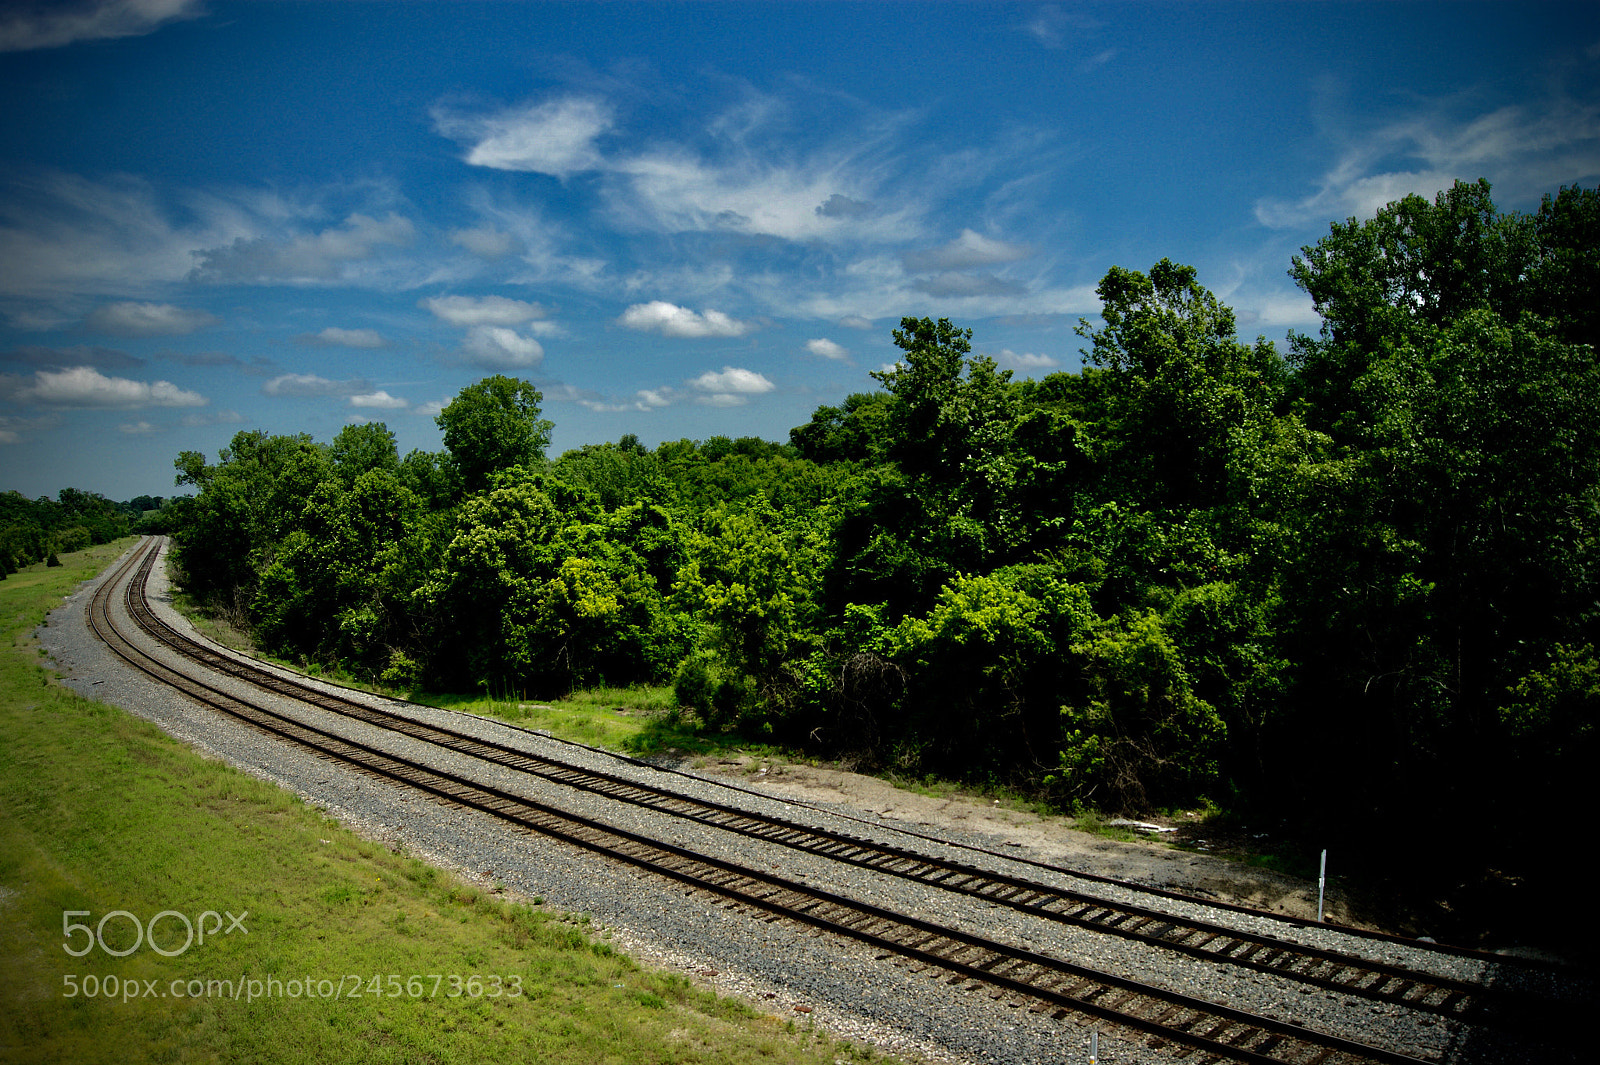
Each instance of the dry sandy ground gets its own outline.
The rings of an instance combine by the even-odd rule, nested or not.
[[[1316,919],[1317,882],[1298,879],[1224,858],[1173,848],[1159,842],[1121,842],[1075,829],[1067,817],[1047,817],[1006,807],[997,801],[957,796],[931,796],[899,788],[881,779],[831,768],[725,755],[694,760],[683,767],[700,774],[727,776],[733,783],[792,801],[820,804],[848,804],[865,817],[903,822],[905,827],[943,827],[986,838],[985,846],[1070,870],[1123,879],[1212,900],[1244,905],[1302,919]],[[1343,895],[1331,886],[1325,904],[1326,920],[1358,925]]]

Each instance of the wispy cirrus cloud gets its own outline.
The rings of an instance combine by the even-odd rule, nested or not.
[[[801,153],[794,149],[789,101],[747,90],[746,96],[703,124],[704,144],[656,140],[644,145],[630,143],[612,104],[579,93],[475,114],[453,105],[437,105],[432,112],[436,131],[464,146],[463,161],[476,167],[546,174],[564,180],[578,173],[597,174],[611,223],[624,229],[651,232],[730,232],[798,239],[824,238],[841,233],[903,235],[915,231],[920,208],[907,204],[883,205],[877,192],[896,164],[887,148],[905,122],[903,116],[858,117],[849,130]]]
[[[1430,198],[1459,180],[1472,181],[1485,177],[1495,186],[1497,200],[1527,200],[1574,181],[1591,181],[1600,176],[1600,100],[1561,96],[1540,104],[1512,105],[1465,117],[1454,114],[1443,103],[1350,136],[1314,191],[1299,199],[1261,198],[1255,205],[1256,220],[1271,228],[1287,228],[1338,217],[1370,217],[1386,204],[1414,193]]]
[[[11,177],[0,189],[0,298],[15,321],[24,306],[30,324],[44,325],[52,318],[73,320],[82,317],[81,303],[75,314],[60,308],[83,294],[141,294],[156,285],[182,280],[194,266],[193,251],[258,233],[248,208],[211,197],[183,198],[178,208],[146,179],[124,175],[93,179],[56,171],[32,171]]]
[[[61,47],[81,41],[145,35],[172,21],[196,17],[204,13],[203,0],[30,0],[6,3],[0,14],[0,52],[21,51]]]
[[[451,230],[447,236],[450,242],[483,259],[497,260],[524,249],[524,245],[517,237],[492,225],[485,225],[476,227]]]

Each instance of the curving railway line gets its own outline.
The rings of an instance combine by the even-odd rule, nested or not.
[[[977,988],[1037,1011],[1095,1017],[1102,1027],[1189,1060],[1293,1063],[1413,1062],[1435,1060],[1427,1050],[1367,1045],[1290,1020],[1260,1016],[966,931],[899,914],[871,904],[597,820],[488,782],[489,774],[442,768],[437,759],[403,757],[370,742],[373,728],[416,741],[411,750],[450,752],[468,760],[709,828],[896,878],[1047,922],[1120,938],[1203,962],[1241,968],[1390,1008],[1437,1016],[1465,1024],[1562,1030],[1560,1003],[1341,951],[1314,947],[1280,936],[1176,915],[1153,905],[1137,905],[945,857],[789,819],[755,813],[749,804],[713,801],[387,711],[207,647],[166,624],[149,606],[144,590],[159,544],[147,540],[97,590],[88,612],[92,631],[129,664],[207,706],[332,761],[454,804],[482,811],[525,831],[539,833],[718,896],[731,908],[856,940],[903,966],[929,969],[951,985]],[[316,725],[241,692],[240,684],[325,711]],[[143,647],[150,640],[183,660],[165,664]],[[129,627],[113,609],[118,590]],[[357,722],[369,728],[345,731],[336,722]],[[218,687],[217,673],[238,682]]]

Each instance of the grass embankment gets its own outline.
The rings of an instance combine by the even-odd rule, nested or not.
[[[357,837],[292,795],[195,753],[149,724],[55,684],[30,633],[49,610],[132,541],[63,556],[61,569],[34,567],[0,583],[0,923],[0,1059],[31,1062],[241,1061],[260,1062],[827,1062],[857,1056],[853,1049],[694,989],[682,977],[647,972],[587,933],[584,920],[507,902],[418,861]],[[184,917],[207,935],[186,949]],[[68,924],[98,929],[103,940],[79,958],[91,935]],[[135,947],[134,919],[155,932]]]

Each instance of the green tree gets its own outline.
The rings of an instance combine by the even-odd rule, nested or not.
[[[1091,360],[1108,371],[1100,379],[1106,414],[1096,433],[1110,445],[1106,460],[1111,498],[1165,508],[1208,507],[1248,497],[1252,460],[1284,388],[1284,368],[1271,344],[1260,338],[1253,347],[1237,341],[1233,312],[1196,281],[1196,270],[1163,259],[1147,275],[1113,266],[1096,289],[1103,302],[1101,329],[1080,321],[1079,334],[1092,341]]]
[[[436,422],[443,432],[443,441],[465,492],[474,493],[487,488],[491,474],[518,466],[531,466],[543,458],[553,425],[540,417],[542,394],[529,382],[495,374],[466,387],[437,415]]]
[[[393,433],[381,422],[346,425],[334,438],[329,449],[329,456],[334,472],[345,485],[352,485],[364,473],[375,471],[396,472],[399,467],[399,458]]]

